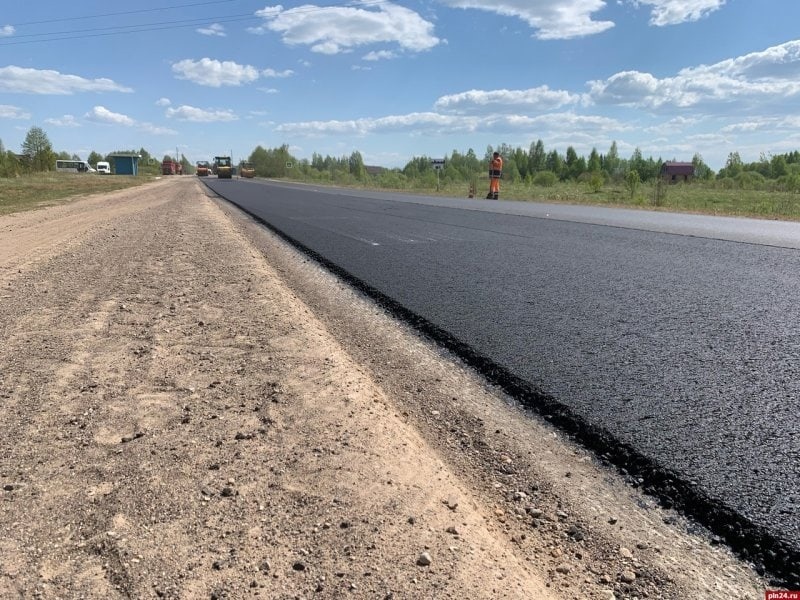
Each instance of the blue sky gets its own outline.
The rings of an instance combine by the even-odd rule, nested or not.
[[[271,148],[286,143],[297,158],[310,158],[313,152],[341,156],[359,150],[367,164],[402,167],[412,156],[439,156],[472,148],[481,156],[488,145],[505,143],[526,148],[538,139],[563,153],[569,145],[585,156],[595,147],[604,154],[615,140],[623,158],[639,147],[645,156],[689,161],[697,151],[715,171],[736,150],[747,163],[766,155],[800,149],[800,3],[796,0],[410,0],[267,4],[255,0],[100,2],[69,3],[38,0],[34,9],[22,2],[5,2],[0,18],[0,138],[7,149],[18,150],[30,126],[42,126],[57,150],[80,154],[144,147],[157,156],[182,152],[192,162],[232,151],[235,161],[245,157],[258,145]]]

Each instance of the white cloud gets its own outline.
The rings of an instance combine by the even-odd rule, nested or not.
[[[372,51],[366,54],[363,58],[363,60],[368,61],[372,61],[387,60],[396,58],[397,54],[392,51],[382,50],[380,51]]]
[[[154,103],[158,106],[163,107],[170,106],[171,104],[171,100],[165,97],[163,97],[158,100]]]
[[[342,121],[338,120],[285,123],[276,128],[279,132],[306,135],[350,134],[361,135],[391,131],[410,131],[414,130],[433,131],[444,130],[452,132],[458,130],[473,130],[479,119],[464,117],[449,116],[430,112],[424,113],[412,113],[405,115],[395,115],[377,118],[364,118]]]
[[[541,112],[580,102],[582,97],[563,90],[551,90],[548,86],[544,85],[539,87],[522,90],[474,90],[441,97],[435,102],[435,109],[449,112],[462,113],[486,112],[493,111],[516,112],[521,109]]]
[[[139,122],[129,116],[119,113],[113,112],[102,106],[96,106],[84,116],[86,119],[94,122],[127,127],[135,127],[147,133],[158,135],[174,135],[178,132],[169,128],[162,127],[146,122]]]
[[[295,72],[291,69],[287,69],[283,71],[277,71],[273,69],[269,68],[262,71],[261,75],[266,78],[284,78],[292,76]]]
[[[115,113],[102,106],[96,106],[84,116],[89,120],[100,123],[114,124],[115,125],[131,126],[135,125],[135,120],[128,116],[119,113]]]
[[[10,25],[6,25],[2,27],[0,27],[0,37],[8,37],[12,36],[15,32],[16,31],[14,27]]]
[[[154,135],[176,135],[179,133],[175,130],[170,128],[158,126],[147,122],[143,122],[138,124],[141,130]]]
[[[281,6],[266,7],[255,13],[266,21],[262,27],[249,30],[255,33],[270,31],[280,33],[284,42],[289,45],[308,45],[312,51],[325,54],[335,54],[349,51],[356,47],[381,43],[395,43],[405,50],[413,52],[427,51],[441,42],[433,33],[434,25],[410,9],[387,2],[377,5],[373,10],[365,3],[363,7],[335,6],[330,7],[306,5],[286,10]]]
[[[168,108],[165,115],[170,118],[175,118],[182,121],[205,122],[234,121],[239,119],[233,111],[225,109],[203,109],[187,105],[183,105],[176,108]]]
[[[726,133],[750,133],[760,131],[770,131],[786,133],[789,130],[800,130],[800,116],[789,116],[785,117],[759,117],[746,121],[735,123],[722,127],[720,131]]]
[[[0,92],[58,95],[70,95],[76,92],[132,92],[133,90],[105,78],[89,80],[75,75],[66,75],[53,70],[42,70],[12,66],[0,67]]]
[[[644,131],[649,133],[668,134],[676,134],[697,126],[701,123],[702,119],[695,117],[689,117],[679,116],[657,124],[645,128]]]
[[[698,20],[719,9],[725,4],[726,0],[633,0],[634,5],[647,5],[652,6],[650,24],[657,26],[673,25]]]
[[[795,40],[775,47],[713,64],[683,69],[673,77],[659,79],[651,74],[637,71],[625,71],[617,73],[605,80],[589,82],[591,99],[600,104],[615,104],[649,109],[670,108],[683,108],[708,105],[730,105],[736,102],[760,103],[797,96],[800,92],[800,40]]]
[[[484,0],[438,0],[444,4],[455,8],[474,9],[497,13],[501,15],[520,18],[536,31],[535,36],[540,39],[570,39],[600,33],[615,26],[611,21],[592,21],[592,14],[604,8],[606,4],[603,0],[500,0],[496,1]]]
[[[61,127],[80,127],[80,124],[73,115],[67,114],[59,118],[51,118],[45,119],[45,123]]]
[[[15,106],[8,105],[4,105],[0,104],[0,118],[26,120],[31,118],[31,114],[23,111],[24,110],[20,108]]]
[[[211,36],[226,37],[227,35],[225,29],[223,25],[216,23],[214,23],[205,28],[199,28],[195,31],[204,35]]]
[[[263,93],[268,94],[275,94],[279,93],[279,90],[275,88],[258,87],[260,88],[256,88]]]
[[[255,81],[259,78],[259,70],[249,65],[240,65],[232,61],[220,61],[208,58],[203,58],[197,61],[186,59],[173,64],[172,69],[178,78],[190,81],[197,84],[211,87],[232,86],[237,86]]]
[[[501,132],[540,132],[545,128],[551,131],[573,132],[577,129],[583,131],[601,132],[622,131],[628,128],[616,120],[602,116],[580,115],[573,113],[555,113],[533,117],[521,115],[472,116],[464,115],[448,115],[432,112],[424,112],[373,118],[366,118],[342,121],[338,120],[285,123],[276,128],[278,132],[309,136],[340,135],[355,135],[360,136],[391,132],[402,132],[424,135],[435,135],[461,132],[470,133],[481,131],[496,133]]]

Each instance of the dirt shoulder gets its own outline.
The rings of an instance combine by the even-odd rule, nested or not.
[[[762,598],[765,584],[723,548],[711,545],[703,533],[624,485],[586,453],[488,387],[456,361],[426,343],[187,176],[48,209],[0,218],[0,478],[0,598],[644,598]]]

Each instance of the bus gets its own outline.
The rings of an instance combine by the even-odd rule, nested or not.
[[[91,167],[87,161],[79,160],[56,160],[56,172],[67,172],[80,173],[95,172],[95,169]]]

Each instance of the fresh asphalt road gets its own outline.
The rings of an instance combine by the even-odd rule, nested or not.
[[[800,276],[800,224],[513,202],[473,201],[324,188],[260,181],[208,179],[207,183],[222,195],[450,334],[631,446],[794,547],[800,547]]]

